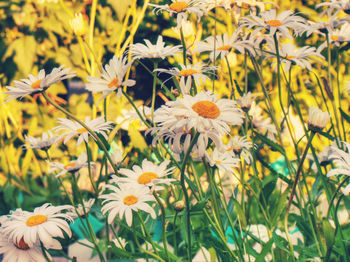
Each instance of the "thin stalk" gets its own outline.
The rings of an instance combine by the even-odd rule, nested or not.
[[[165,260],[164,260],[160,257],[159,256],[159,255],[153,253],[143,248],[140,244],[137,237],[136,232],[134,225],[132,225],[132,231],[136,244],[139,248],[140,250],[157,259],[158,261],[165,262]]]
[[[158,255],[159,255],[154,243],[150,234],[144,222],[142,217],[139,212],[135,212],[137,215],[144,231],[149,243],[151,244],[153,248],[155,253]]]
[[[231,100],[233,96],[234,99],[236,99],[235,94],[234,86],[233,81],[232,74],[229,62],[227,56],[225,56],[226,63],[228,68],[230,80],[231,90],[232,90],[231,93]]]
[[[187,238],[187,246],[188,244],[187,251],[188,259],[190,260],[192,259],[191,250],[191,234],[190,213],[190,203],[188,193],[185,184],[185,175],[186,165],[193,147],[196,143],[198,139],[200,133],[196,133],[196,134],[193,138],[187,151],[184,157],[183,162],[181,168],[180,183],[184,194],[186,205],[186,218]]]
[[[181,40],[183,48],[183,58],[184,64],[186,67],[187,57],[187,49],[185,40],[182,28],[182,27],[181,25],[180,30]]]
[[[92,4],[90,14],[89,34],[89,45],[93,55],[94,47],[94,28],[95,24],[96,12],[98,0],[92,0]],[[96,64],[93,62],[91,65],[91,75],[94,75],[95,73],[96,68]],[[92,57],[91,61],[94,61],[94,58]]]
[[[314,138],[315,132],[313,131],[311,131],[311,135],[310,136],[307,144],[301,159],[297,170],[296,175],[292,189],[292,190],[286,209],[286,216],[288,216],[288,213],[292,202],[296,191],[296,186],[297,186],[300,175],[303,165],[304,161],[306,158],[307,153],[311,145],[312,139]]]
[[[46,100],[55,107],[62,112],[68,117],[74,120],[84,127],[95,140],[95,141],[104,152],[109,161],[113,168],[116,173],[118,169],[117,168],[110,156],[107,149],[106,148],[101,140],[87,125],[72,114],[68,111],[59,105],[49,97],[45,91],[42,92],[42,93]]]
[[[153,77],[153,82],[152,95],[151,108],[152,122],[155,127],[154,118],[154,110],[155,104],[156,92],[157,76],[157,72],[155,72],[156,68],[157,70],[158,64],[155,60],[154,64]]]
[[[331,74],[331,46],[330,44],[328,31],[326,32],[327,48],[327,53],[328,71],[328,77],[329,87],[331,91],[332,92],[333,92],[333,88]],[[341,134],[339,121],[337,112],[334,99],[331,100],[334,114],[336,121],[337,128],[339,137],[341,138]]]
[[[161,201],[161,200],[156,192],[154,190],[153,194],[156,199],[157,202],[161,210],[162,229],[162,233],[164,249],[167,259],[167,261],[171,261],[168,251],[167,243],[166,228],[165,210],[165,209]]]
[[[85,143],[87,154],[88,170],[90,182],[93,188],[97,198],[99,191],[98,193],[98,189],[95,184],[92,177],[91,166],[91,162],[90,164],[91,160],[90,150],[88,144],[88,142],[87,144],[84,140]]]

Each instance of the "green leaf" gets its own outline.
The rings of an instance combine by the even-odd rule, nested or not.
[[[255,131],[254,132],[254,133],[256,136],[258,138],[272,149],[272,150],[277,151],[283,154],[284,156],[285,154],[285,152],[283,147],[277,144],[270,139],[265,136],[260,134]]]
[[[325,218],[322,221],[322,226],[324,234],[325,240],[326,238],[326,243],[328,248],[332,247],[333,243],[334,245],[335,235],[335,230],[331,225],[329,221]]]
[[[271,238],[268,242],[263,245],[263,248],[261,252],[258,256],[255,261],[258,262],[264,262],[265,260],[266,254],[267,256],[268,252],[270,252],[272,245],[274,241],[273,242],[273,238]]]
[[[232,198],[233,203],[235,208],[235,212],[236,212],[241,223],[243,228],[246,228],[247,226],[247,221],[244,213],[242,208],[239,203],[236,199]]]

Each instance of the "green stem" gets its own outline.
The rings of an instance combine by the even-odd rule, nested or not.
[[[84,141],[85,143],[87,154],[88,170],[90,182],[94,190],[96,196],[97,198],[99,191],[98,193],[98,189],[95,184],[92,177],[91,166],[91,156],[89,147],[87,142],[85,141]]]
[[[153,192],[154,197],[155,197],[158,204],[161,210],[162,228],[162,233],[164,249],[166,254],[167,260],[168,261],[170,262],[171,260],[168,251],[167,243],[166,230],[165,209],[161,201],[161,200],[156,192]]]
[[[307,144],[301,159],[297,170],[296,175],[292,189],[292,190],[286,209],[286,216],[288,216],[288,213],[292,202],[296,191],[296,187],[298,183],[299,178],[301,173],[304,161],[306,158],[307,153],[311,145],[312,139],[314,138],[315,132],[313,131],[311,131],[311,135],[310,136]]]
[[[229,62],[227,56],[225,56],[226,63],[228,68],[230,80],[231,90],[232,90],[231,93],[231,100],[233,96],[234,99],[236,99],[235,94],[234,86],[233,81],[232,74]]]
[[[151,110],[152,120],[153,126],[155,126],[154,119],[154,110],[155,104],[156,92],[157,76],[157,72],[154,71],[155,70],[157,69],[158,65],[158,63],[156,62],[154,62],[154,66],[153,75],[153,84],[152,93]]]
[[[153,253],[143,248],[140,244],[137,237],[136,232],[134,225],[133,223],[132,227],[132,231],[136,244],[139,248],[140,250],[157,259],[158,261],[165,262],[165,260],[164,260],[160,257],[159,256],[159,255]]]
[[[139,212],[135,212],[137,215],[141,224],[143,229],[144,229],[146,236],[149,242],[152,246],[154,250],[154,252],[158,255],[159,255],[154,243],[150,234],[146,226],[140,213]]]
[[[198,139],[200,133],[196,133],[196,134],[193,138],[187,151],[185,154],[181,168],[180,183],[185,197],[186,207],[186,218],[187,238],[187,252],[188,258],[191,262],[192,257],[191,252],[191,234],[190,213],[190,203],[188,193],[185,184],[185,175],[186,165],[193,147],[196,143]]]
[[[182,27],[181,25],[180,30],[181,40],[183,48],[183,58],[184,64],[186,67],[187,54],[187,50],[186,43],[184,38],[183,29],[182,31]]]

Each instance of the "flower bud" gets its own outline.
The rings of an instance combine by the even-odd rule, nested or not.
[[[179,200],[181,201],[178,201],[173,204],[174,209],[179,212],[180,211],[182,211],[184,209],[185,205],[185,204],[183,200]]]
[[[75,14],[75,17],[69,21],[70,25],[73,30],[75,35],[80,36],[84,35],[87,31],[87,26],[86,22],[83,18],[82,14],[80,12],[79,14]]]
[[[330,116],[328,112],[324,112],[318,108],[316,107],[311,106],[309,109],[309,117],[308,122],[309,130],[311,130],[315,132],[318,132],[322,130],[328,123],[330,119]]]

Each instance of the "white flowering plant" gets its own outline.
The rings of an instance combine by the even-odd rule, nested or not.
[[[14,15],[14,22],[22,26],[14,39],[21,43],[37,42],[44,50],[41,54],[28,49],[32,56],[28,66],[22,66],[18,52],[28,59],[25,49],[18,51],[18,46],[5,41],[10,46],[2,58],[19,65],[16,74],[6,74],[0,98],[0,175],[2,206],[0,210],[0,261],[72,261],[344,261],[349,260],[350,227],[348,209],[350,205],[350,157],[349,69],[345,66],[350,62],[347,31],[350,26],[349,4],[341,0],[318,4],[299,1],[297,7],[280,2],[190,0],[138,1],[100,1],[31,0],[23,2],[22,16]],[[59,90],[72,89],[77,84],[85,93],[61,97]],[[46,18],[29,21],[25,19],[28,7],[36,14],[47,14]],[[53,46],[45,47],[37,35],[46,32],[43,36]],[[6,10],[20,8],[4,4]],[[56,65],[45,64],[49,59],[55,60]],[[24,27],[34,32],[30,37]]]

